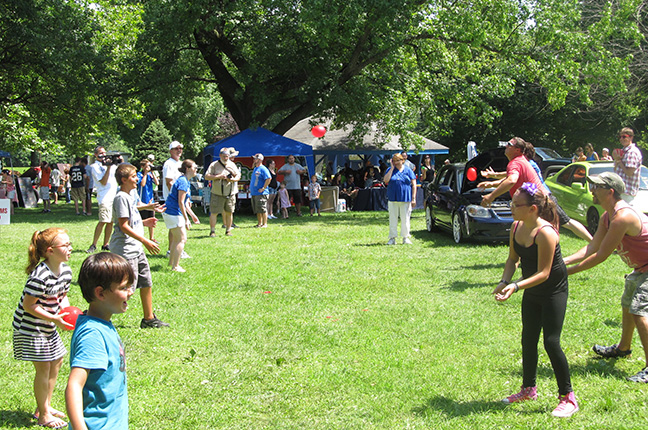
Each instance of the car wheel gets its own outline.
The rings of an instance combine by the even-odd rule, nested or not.
[[[458,244],[464,241],[460,216],[458,212],[453,215],[452,226],[452,230],[454,242]]]
[[[598,227],[599,220],[599,216],[598,211],[594,208],[593,207],[588,210],[587,217],[587,227],[589,231],[592,235],[594,235]]]
[[[435,222],[433,218],[431,210],[429,206],[426,206],[426,227],[429,232],[433,232],[437,231],[436,223]]]

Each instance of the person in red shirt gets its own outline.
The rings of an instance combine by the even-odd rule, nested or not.
[[[597,355],[606,358],[626,357],[630,355],[634,328],[637,328],[646,358],[646,367],[633,376],[628,377],[629,381],[648,383],[648,217],[630,206],[621,198],[626,190],[624,182],[620,176],[611,172],[604,172],[599,175],[586,177],[591,186],[594,204],[599,204],[605,211],[600,220],[593,240],[586,246],[564,260],[568,266],[567,270],[569,275],[589,269],[603,262],[615,251],[634,272],[625,276],[625,288],[621,299],[622,309],[622,331],[620,343],[610,346],[594,345],[593,350]]]
[[[507,144],[505,150],[505,154],[509,161],[507,167],[506,176],[499,180],[482,182],[477,186],[480,188],[487,188],[496,187],[496,189],[489,193],[482,196],[482,206],[486,207],[490,206],[495,199],[509,191],[512,197],[522,184],[527,182],[535,184],[540,189],[546,189],[540,178],[529,162],[525,155],[527,144],[521,137],[513,137]],[[550,194],[550,198],[553,200],[557,207],[560,226],[568,229],[581,238],[587,241],[591,241],[592,237],[585,227],[579,222],[570,218],[559,205],[554,196]]]
[[[42,161],[40,166],[41,174],[40,172],[39,192],[40,196],[43,201],[44,208],[42,212],[47,213],[51,212],[50,207],[50,177],[52,169],[46,161]]]

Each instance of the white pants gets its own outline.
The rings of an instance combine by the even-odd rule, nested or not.
[[[389,223],[389,238],[396,238],[398,235],[397,231],[399,216],[401,221],[401,234],[402,238],[408,238],[410,235],[410,217],[412,209],[411,202],[396,202],[388,201]]]

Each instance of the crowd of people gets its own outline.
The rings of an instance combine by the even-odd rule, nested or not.
[[[14,358],[33,362],[35,370],[34,391],[38,424],[48,428],[64,428],[68,416],[72,428],[128,428],[128,412],[123,345],[111,321],[112,315],[125,312],[134,290],[139,290],[143,309],[141,329],[169,327],[154,313],[151,270],[144,250],[157,255],[161,248],[154,238],[155,214],[161,212],[169,232],[169,266],[175,272],[185,272],[180,264],[191,223],[200,223],[191,206],[189,182],[198,172],[194,160],[181,160],[182,145],[175,141],[169,145],[170,156],[163,168],[164,204],[155,201],[151,186],[158,183],[148,160],[142,160],[139,169],[128,163],[115,164],[101,145],[94,150],[96,161],[88,167],[78,158],[68,173],[76,212],[88,214],[87,186],[91,179],[97,189],[98,221],[88,255],[79,272],[78,283],[89,308],[77,321],[71,344],[71,369],[66,390],[67,415],[51,406],[54,387],[66,350],[56,329],[70,329],[61,310],[69,305],[67,297],[73,276],[67,262],[73,249],[67,231],[56,227],[34,232],[29,245],[27,272],[28,278],[13,318]],[[482,172],[482,176],[497,179],[480,184],[481,188],[495,188],[483,196],[482,205],[487,206],[498,196],[509,191],[512,197],[511,209],[514,220],[510,233],[509,252],[501,279],[493,291],[497,301],[505,301],[522,289],[522,385],[520,391],[501,400],[507,404],[537,399],[538,344],[541,331],[558,386],[559,402],[552,414],[557,417],[569,417],[580,409],[572,387],[568,361],[560,342],[568,301],[568,276],[598,265],[616,252],[633,271],[625,277],[622,298],[622,329],[620,342],[609,346],[595,344],[592,351],[604,358],[627,358],[636,327],[646,356],[646,367],[627,379],[648,384],[648,216],[633,208],[642,160],[631,129],[623,128],[618,136],[623,149],[614,152],[615,171],[587,177],[594,201],[605,210],[594,236],[579,235],[579,227],[570,227],[589,244],[568,257],[561,256],[559,228],[573,222],[563,212],[532,163],[533,146],[519,137],[510,140],[504,152],[509,160],[506,172]],[[264,164],[264,154],[255,154],[250,183],[253,210],[257,217],[256,228],[266,228],[275,199],[285,217],[291,198],[300,217],[303,190],[300,178],[307,170],[289,156],[285,165],[277,171],[273,161]],[[405,154],[395,153],[379,178],[387,187],[389,219],[389,246],[397,243],[399,218],[402,243],[410,244],[410,214],[416,202],[416,167],[410,166]],[[215,235],[216,215],[221,214],[226,235],[231,235],[240,170],[232,160],[238,153],[232,148],[224,148],[207,170],[204,178],[212,181],[210,236]],[[320,185],[312,174],[307,188],[311,215],[320,215]],[[435,170],[423,157],[420,176],[428,181]],[[381,168],[366,165],[362,179],[371,178],[371,186]],[[44,184],[49,184],[52,170],[46,163],[40,165]],[[11,192],[9,174],[3,171],[4,194]],[[344,170],[346,182],[353,184],[358,172],[348,171]],[[104,238],[101,252],[94,254],[103,232]],[[284,175],[284,181],[278,185],[276,175]],[[522,275],[514,280],[519,265]]]

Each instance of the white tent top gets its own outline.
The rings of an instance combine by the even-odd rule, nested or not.
[[[376,134],[376,125],[372,126],[370,131],[364,136],[362,144],[352,148],[348,147],[351,140],[349,136],[351,128],[336,130],[328,130],[323,138],[314,138],[310,131],[312,127],[309,123],[310,118],[306,118],[297,123],[293,128],[286,132],[284,136],[312,146],[314,154],[319,155],[336,153],[367,154],[391,154],[402,150],[399,140],[400,136],[394,136],[381,147],[376,145],[374,141]],[[408,153],[431,154],[448,154],[449,148],[427,138],[421,137],[424,142],[423,146],[418,152],[414,146],[409,147]]]

